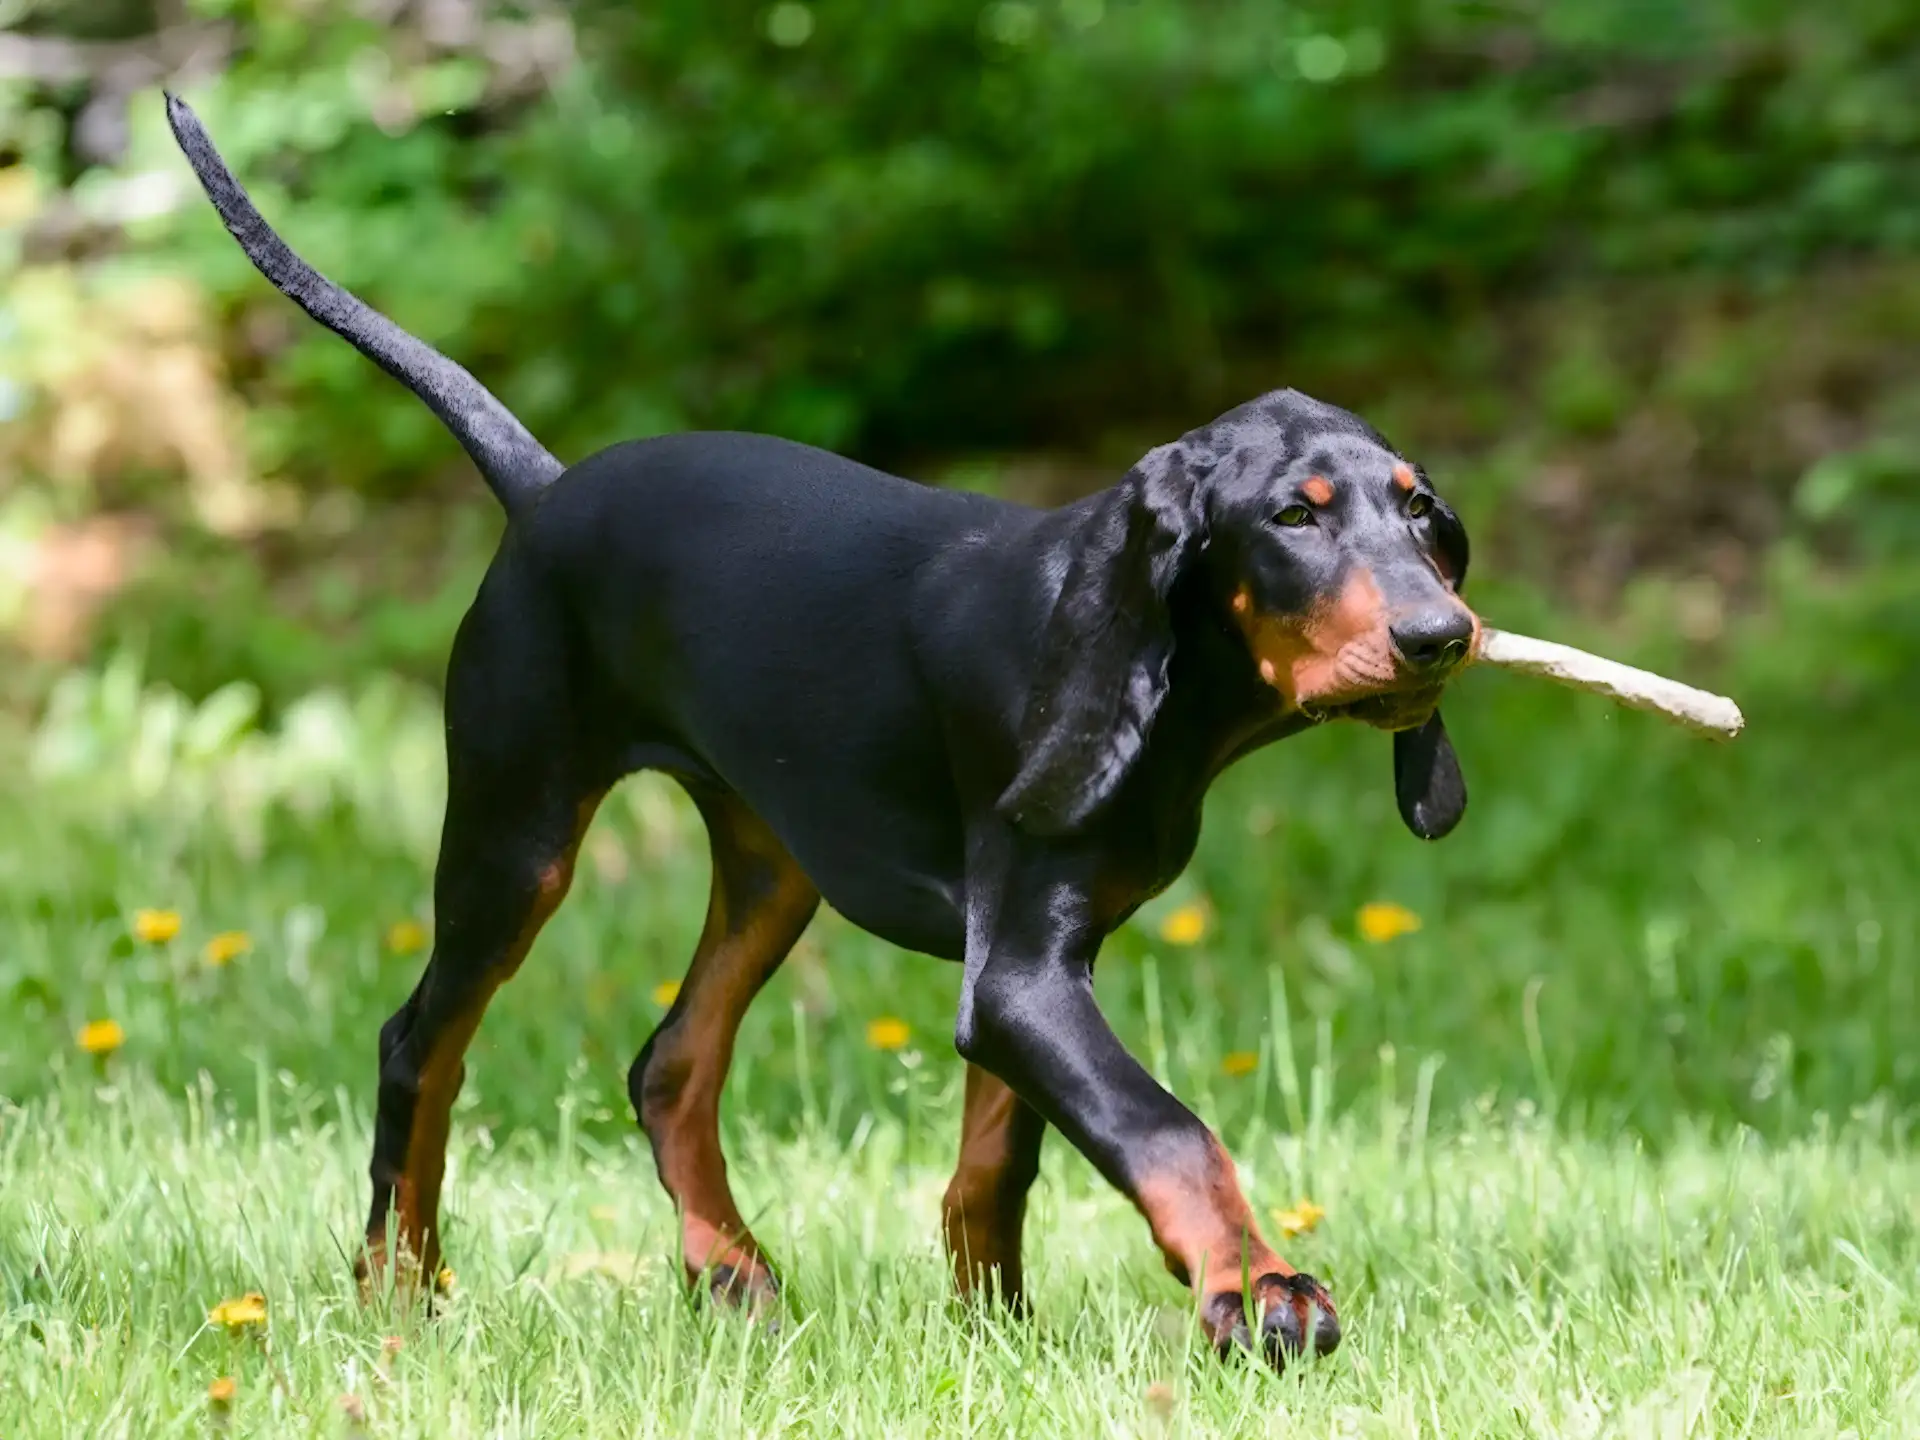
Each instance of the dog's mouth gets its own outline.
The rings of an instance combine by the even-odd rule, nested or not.
[[[1294,669],[1296,707],[1312,721],[1355,720],[1383,730],[1394,731],[1416,728],[1426,722],[1438,707],[1446,681],[1455,673],[1452,667],[1421,672],[1403,662],[1384,636],[1367,635],[1324,657],[1316,657]]]
[[[1314,723],[1338,720],[1355,720],[1381,730],[1396,731],[1415,729],[1427,722],[1438,707],[1444,688],[1443,684],[1427,683],[1411,689],[1374,693],[1341,703],[1301,703],[1299,711]]]
[[[1332,648],[1284,631],[1265,636],[1255,633],[1255,653],[1261,678],[1279,692],[1288,707],[1312,723],[1351,719],[1385,731],[1411,730],[1424,725],[1436,711],[1446,684],[1460,671],[1461,657],[1450,652],[1408,660],[1384,624],[1363,631]]]

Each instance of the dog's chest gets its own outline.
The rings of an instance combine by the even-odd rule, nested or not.
[[[1167,889],[1184,872],[1196,849],[1201,825],[1201,813],[1198,804],[1142,814],[1131,823],[1113,827],[1114,840],[1105,858],[1098,888],[1100,908],[1110,916],[1110,928],[1124,922],[1135,910]]]

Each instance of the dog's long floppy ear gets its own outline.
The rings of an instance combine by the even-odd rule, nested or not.
[[[1411,833],[1424,840],[1441,840],[1458,825],[1466,809],[1467,793],[1461,768],[1438,709],[1421,727],[1395,733],[1393,740],[1394,785],[1399,812]],[[1440,504],[1433,511],[1442,568],[1456,592],[1464,585],[1470,552],[1464,528],[1450,507]]]
[[[998,801],[998,812],[1033,833],[1055,835],[1076,831],[1116,791],[1144,746],[1166,690],[1174,637],[1169,599],[1174,583],[1204,542],[1204,525],[1197,490],[1203,468],[1191,447],[1178,442],[1153,450],[1099,501],[1071,542],[1062,589],[1046,626],[1019,737],[1020,770]]]
[[[1424,840],[1438,840],[1452,831],[1463,816],[1468,799],[1461,769],[1438,710],[1422,726],[1393,734],[1394,789],[1400,813],[1411,833]]]

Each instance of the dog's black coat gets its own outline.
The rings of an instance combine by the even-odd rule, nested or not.
[[[1456,651],[1467,542],[1457,520],[1380,436],[1352,415],[1289,391],[1267,395],[1148,455],[1113,488],[1054,512],[918,485],[801,444],[750,434],[687,434],[615,446],[564,470],[473,377],[310,270],[265,226],[185,105],[168,99],[174,131],[229,228],[272,282],[424,398],[471,453],[510,516],[506,535],[455,643],[447,679],[448,811],[436,887],[437,943],[426,977],[383,1033],[374,1221],[406,1190],[422,1137],[421,1092],[443,1088],[441,1036],[465,1033],[557,899],[585,816],[608,785],[642,768],[672,773],[703,803],[739,909],[777,887],[784,859],[754,864],[721,831],[757,820],[827,902],[857,925],[904,947],[966,964],[957,1047],[1063,1133],[1170,1234],[1156,1177],[1208,1175],[1210,1134],[1121,1047],[1094,1006],[1090,972],[1101,939],[1189,861],[1209,784],[1236,757],[1315,723],[1319,712],[1263,679],[1240,613],[1307,631],[1363,569],[1397,657],[1394,675],[1331,697],[1327,710],[1398,721],[1397,697],[1425,698],[1394,742],[1395,792],[1409,827],[1430,838],[1451,829],[1466,802],[1458,767],[1432,703]],[[1268,1315],[1269,1345],[1330,1348],[1338,1333],[1323,1291],[1283,1269],[1268,1277],[1304,1307]],[[1238,1291],[1208,1296],[1214,1338],[1245,1336]],[[637,1108],[660,1088],[655,1038],[634,1069]],[[1449,658],[1402,643],[1421,628],[1455,636]],[[433,1251],[432,1198],[416,1242]],[[1176,1271],[1196,1264],[1163,1239]]]

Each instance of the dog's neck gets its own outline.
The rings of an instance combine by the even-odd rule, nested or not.
[[[1313,722],[1300,712],[1288,710],[1274,688],[1261,682],[1243,636],[1230,622],[1203,574],[1197,573],[1179,585],[1172,599],[1176,641],[1170,664],[1169,687],[1141,760],[1141,786],[1158,806],[1182,813],[1197,812],[1214,780],[1235,761],[1257,749],[1311,727]]]

